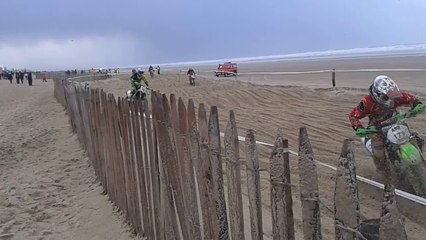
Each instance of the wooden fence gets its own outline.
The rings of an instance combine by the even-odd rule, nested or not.
[[[240,149],[235,116],[231,110],[223,140],[220,133],[217,107],[211,107],[208,116],[205,105],[200,104],[197,112],[192,99],[186,105],[183,100],[172,95],[168,97],[158,92],[152,92],[150,100],[129,103],[123,98],[115,99],[113,95],[105,93],[102,89],[91,89],[65,81],[55,80],[55,97],[65,107],[73,129],[86,151],[105,193],[120,210],[139,235],[149,239],[224,239],[242,240],[249,236],[253,239],[264,239],[262,216],[262,197],[260,189],[259,160],[254,131],[248,130],[245,140],[245,160],[248,192],[251,234],[245,234],[244,229],[240,161]],[[405,230],[395,200],[394,188],[390,185],[385,188],[382,215],[376,224],[381,230],[374,236],[361,235],[366,224],[361,222],[352,142],[344,141],[336,176],[335,197],[335,227],[336,239],[380,239],[406,239]],[[270,158],[270,191],[273,239],[295,239],[292,192],[289,161],[288,141],[278,134]],[[304,239],[322,239],[321,232],[320,204],[316,164],[306,128],[300,128],[299,152],[300,194],[302,203],[303,233]]]

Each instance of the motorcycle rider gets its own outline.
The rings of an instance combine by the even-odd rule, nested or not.
[[[194,69],[190,68],[189,69],[187,72],[187,74],[189,78],[190,85],[194,85],[193,84],[195,85],[195,82],[193,82],[195,78],[195,73]]]
[[[139,68],[137,72],[135,69],[132,69],[132,74],[130,78],[131,88],[131,94],[133,95],[139,90],[143,83],[146,87],[150,87],[149,86],[147,79],[146,79],[143,74],[144,72],[140,69]]]
[[[394,117],[396,112],[396,108],[402,106],[411,106],[410,114],[414,115],[424,110],[424,107],[420,100],[410,94],[405,92],[401,92],[395,82],[389,77],[384,75],[380,75],[375,78],[369,89],[369,95],[365,96],[359,104],[353,109],[349,115],[349,119],[351,123],[352,127],[355,131],[361,131],[365,129],[359,120],[367,116],[369,117],[368,127],[380,127],[380,124]],[[380,134],[376,134],[371,139],[371,147],[370,149],[373,159],[378,171],[386,174],[384,171],[385,151],[385,140]],[[420,150],[424,146],[424,141],[418,137]]]

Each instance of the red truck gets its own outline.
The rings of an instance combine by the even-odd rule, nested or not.
[[[216,77],[223,76],[227,77],[228,76],[236,76],[237,74],[237,65],[236,63],[226,62],[222,64],[219,64],[218,68],[215,72]]]

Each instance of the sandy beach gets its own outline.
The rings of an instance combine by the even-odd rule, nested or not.
[[[121,215],[115,212],[114,207],[102,193],[102,189],[95,177],[92,167],[88,165],[88,160],[70,126],[68,118],[62,107],[53,97],[53,85],[51,81],[44,84],[38,78],[32,86],[11,84],[6,80],[0,81],[0,220],[0,239],[33,240],[52,239],[83,239],[100,240],[135,239],[131,234]]]
[[[34,86],[10,84],[7,80],[0,81],[0,131],[1,135],[0,156],[0,239],[135,239],[122,217],[103,194],[85,154],[71,130],[67,114],[53,96],[53,86],[51,82],[43,84],[37,79]],[[331,88],[331,73],[288,75],[290,74],[244,74],[262,71],[305,71],[331,69],[390,68],[420,68],[426,58],[393,58],[385,59],[344,60],[335,62],[315,61],[283,63],[241,64],[238,78],[215,78],[212,73],[214,67],[194,67],[200,71],[194,87],[189,86],[186,75],[178,69],[164,69],[162,75],[156,75],[154,79],[148,79],[152,88],[168,94],[173,93],[185,100],[192,98],[195,102],[218,107],[222,132],[225,128],[229,109],[235,110],[239,136],[245,136],[247,129],[254,129],[258,140],[272,144],[279,128],[289,141],[290,150],[297,151],[298,131],[300,127],[307,126],[316,159],[336,167],[343,140],[349,138],[355,139],[357,174],[378,181],[383,181],[376,173],[372,161],[356,138],[348,120],[348,114],[359,102],[376,72],[337,73],[337,88]],[[323,239],[334,239],[333,201],[335,172],[318,166],[323,234]],[[415,90],[422,101],[426,103],[426,72],[383,72],[394,78],[403,90]],[[361,218],[377,218],[380,214],[382,197],[379,191],[360,185]],[[426,232],[426,217],[416,214],[418,206],[405,205],[403,212],[409,239],[423,239]],[[118,97],[124,97],[129,87],[129,75],[123,74],[107,80],[89,82],[91,88],[100,87]],[[298,186],[297,156],[291,155],[294,211],[297,239],[302,239],[302,227],[300,198]],[[261,172],[261,180],[265,239],[272,239],[270,204],[269,172]],[[413,128],[418,130],[422,137],[426,137],[426,116],[420,116],[410,121]],[[268,169],[270,152],[268,147],[259,146],[261,168]],[[242,173],[243,187],[243,200],[246,210],[248,205],[246,175]],[[249,213],[245,211],[245,231],[249,240]]]
[[[208,73],[206,66],[200,67],[200,73],[195,87],[189,86],[184,70],[180,75],[177,69],[166,71],[168,74],[156,75],[154,79],[148,79],[152,88],[167,94],[173,93],[187,101],[190,97],[197,103],[204,103],[208,106],[217,106],[219,110],[222,132],[225,128],[228,111],[232,109],[236,115],[239,136],[245,136],[247,129],[255,129],[257,140],[272,144],[279,128],[289,140],[290,149],[297,151],[298,131],[300,127],[307,126],[317,160],[337,167],[343,140],[349,138],[355,140],[356,154],[357,174],[380,182],[384,180],[375,172],[374,164],[355,136],[348,120],[348,114],[359,102],[367,92],[368,84],[377,73],[348,73],[344,75],[338,75],[338,79],[347,86],[333,89],[326,84],[321,84],[321,78],[327,78],[330,85],[330,74],[323,76],[317,74],[285,75],[275,75],[273,80],[269,79],[269,75],[256,76],[244,75],[245,72],[261,71],[260,67],[251,69],[246,65],[242,64],[241,76],[238,76],[237,81],[232,78],[217,78]],[[325,239],[334,239],[333,213],[328,209],[333,208],[334,180],[334,171],[318,166],[320,186],[320,197],[323,204],[322,217]],[[360,186],[361,211],[364,218],[376,218],[380,216],[381,200],[381,192],[368,187]],[[426,73],[394,72],[388,74],[396,80],[404,90],[418,90],[420,99],[425,100],[424,81]],[[415,215],[416,207],[408,208],[406,213],[406,226],[410,239],[422,239],[426,231],[426,218]],[[128,79],[129,75],[122,75],[112,79],[91,83],[91,86],[103,88],[107,92],[112,92],[117,97],[124,96],[129,84]],[[293,193],[294,208],[296,220],[296,228],[301,235],[301,213],[298,189],[295,187]],[[418,130],[425,138],[426,116],[420,116],[410,122],[413,128]],[[269,175],[262,174],[264,210],[269,204],[269,192],[268,183]],[[259,145],[263,168],[268,168],[270,149]],[[271,236],[270,212],[264,211],[265,236]],[[293,173],[292,182],[298,183],[297,168],[297,156],[291,156]],[[285,69],[277,62],[273,71],[281,71]],[[309,66],[299,63],[299,70],[310,70]],[[361,66],[358,60],[351,60],[355,69]],[[246,211],[245,219],[246,229],[249,229],[249,217]],[[243,186],[243,194],[247,195],[247,186]],[[380,68],[379,64],[371,68]],[[316,69],[325,69],[321,65]],[[351,65],[346,63],[349,70]]]

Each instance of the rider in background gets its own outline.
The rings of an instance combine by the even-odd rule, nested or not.
[[[189,76],[189,81],[191,85],[194,84],[194,85],[196,84],[191,82],[194,81],[191,79],[195,79],[195,73],[194,69],[190,68],[189,69],[187,72],[188,78]]]
[[[194,76],[195,74],[195,73],[194,69],[190,68],[189,69],[187,72],[188,77],[189,76],[193,74]]]
[[[380,127],[380,124],[394,117],[394,113],[396,113],[396,108],[403,106],[412,106],[411,110],[414,114],[418,113],[416,107],[423,104],[418,99],[409,93],[401,92],[395,82],[388,76],[381,75],[376,77],[369,89],[369,95],[365,96],[359,104],[352,111],[349,115],[349,119],[354,130],[358,131],[365,128],[364,127],[359,120],[367,116],[369,117],[369,122],[367,127]],[[381,135],[377,134],[371,138],[372,153],[375,164],[378,168],[379,173],[384,171],[385,151],[385,145],[384,147],[385,140]],[[425,142],[419,138],[421,145],[419,144],[421,150]]]
[[[140,69],[138,69],[138,74],[140,78],[147,88],[148,86],[149,88],[149,84],[147,80],[143,74],[145,74],[143,73],[145,72]]]
[[[149,87],[148,81],[146,79],[143,75],[144,72],[141,70],[139,68],[137,72],[135,69],[132,69],[132,74],[130,78],[131,88],[132,94],[134,94],[138,91],[142,84],[145,84],[147,88],[148,87]]]

